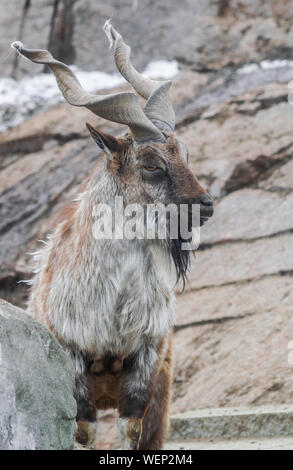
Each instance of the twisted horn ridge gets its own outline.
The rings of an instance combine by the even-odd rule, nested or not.
[[[172,84],[172,81],[160,81],[148,79],[138,72],[130,62],[131,49],[124,41],[121,35],[114,29],[109,20],[104,23],[104,30],[110,42],[110,47],[113,52],[116,65],[118,69],[127,81],[131,84],[138,94],[147,100],[144,109],[146,115],[160,130],[167,132],[173,132],[175,125],[175,115],[169,95],[169,90]]]
[[[134,139],[138,142],[144,142],[149,140],[164,141],[165,139],[163,135],[160,131],[146,116],[140,106],[137,96],[133,93],[121,93],[109,95],[98,95],[89,93],[83,89],[80,83],[68,66],[61,62],[56,60],[47,50],[29,49],[24,48],[23,44],[17,41],[10,45],[22,55],[36,63],[48,65],[55,76],[58,86],[64,97],[71,105],[78,106],[84,106],[100,117],[115,122],[128,125],[132,133]]]

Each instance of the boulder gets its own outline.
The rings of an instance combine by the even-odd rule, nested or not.
[[[68,450],[73,448],[73,441],[76,428],[76,403],[73,397],[74,383],[74,374],[68,359],[65,353],[53,335],[44,327],[20,309],[0,299],[0,450]]]

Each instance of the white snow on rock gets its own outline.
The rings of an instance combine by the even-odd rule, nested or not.
[[[238,69],[237,72],[239,74],[248,74],[256,72],[260,70],[264,70],[280,68],[285,67],[293,67],[293,61],[287,60],[264,60],[259,63],[254,63],[246,64]]]
[[[18,81],[13,79],[5,78],[0,79],[0,133],[19,124],[29,117],[58,103],[65,100],[56,84],[54,74],[41,73],[35,76],[24,78]],[[125,82],[124,78],[120,75],[100,72],[79,70],[76,66],[70,66],[74,72],[84,88],[89,92],[94,93],[102,89],[109,89],[120,85]],[[178,73],[178,65],[176,61],[159,60],[150,62],[142,74],[150,78],[170,79]]]
[[[143,73],[143,75],[148,76],[146,77],[153,78],[170,79],[174,77],[178,72],[178,65],[177,61],[173,60],[174,61],[156,60],[158,61],[153,61],[149,63]]]

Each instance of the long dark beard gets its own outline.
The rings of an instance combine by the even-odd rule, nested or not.
[[[184,291],[185,287],[191,259],[191,252],[193,255],[193,250],[189,249],[182,249],[182,246],[190,244],[192,246],[192,237],[185,239],[181,237],[180,222],[180,216],[176,221],[177,226],[178,224],[177,238],[171,238],[170,231],[171,216],[168,211],[166,219],[166,238],[164,242],[165,246],[169,253],[173,261],[175,268],[177,277],[176,284],[182,283],[182,292]],[[188,216],[188,232],[191,233],[192,225],[192,218]],[[156,231],[158,230],[158,213],[155,213]],[[145,225],[147,222],[147,214],[145,210],[144,219]]]
[[[189,271],[191,259],[191,250],[182,249],[182,245],[183,246],[192,242],[192,236],[188,239],[183,239],[180,234],[181,234],[180,225],[180,220],[178,217],[178,238],[174,239],[168,238],[168,248],[173,261],[175,266],[177,277],[176,284],[182,283],[182,292],[184,291],[187,279],[187,275]],[[192,219],[188,217],[188,229],[191,233],[192,225]],[[170,232],[170,219],[168,216],[167,225],[167,229],[168,235]]]
[[[173,239],[169,240],[168,247],[175,266],[177,277],[177,285],[182,281],[182,291],[184,291],[186,283],[187,278],[187,274],[189,270],[190,264],[190,250],[182,250],[182,243],[187,241],[179,238],[177,239]]]

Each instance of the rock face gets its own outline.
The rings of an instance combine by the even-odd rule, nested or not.
[[[76,428],[75,418],[76,414],[76,404],[73,397],[74,375],[71,369],[66,356],[61,347],[51,333],[21,310],[0,299],[0,449],[4,450],[55,449],[64,450],[73,448],[73,438]]]
[[[15,40],[21,40],[29,46],[49,47],[56,54],[58,59],[71,63],[75,62],[79,66],[88,70],[98,69],[111,72],[114,68],[110,56],[104,53],[108,46],[107,41],[102,31],[102,25],[107,18],[112,18],[119,31],[127,38],[131,38],[137,66],[144,67],[150,59],[175,58],[183,65],[199,71],[212,71],[228,66],[246,63],[248,57],[251,62],[258,62],[265,59],[287,59],[293,57],[292,46],[292,10],[290,0],[207,0],[199,2],[192,0],[170,0],[166,2],[162,0],[130,0],[122,2],[115,0],[57,0],[53,3],[46,0],[11,0],[1,13],[0,26],[0,55],[5,58],[6,67],[2,67],[1,74],[8,76],[21,76],[25,73],[37,73],[43,66],[31,68],[24,61],[20,61],[13,55],[7,57],[10,43]]]

